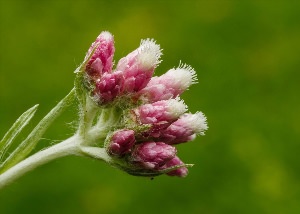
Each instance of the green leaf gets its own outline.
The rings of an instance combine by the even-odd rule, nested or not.
[[[3,163],[0,167],[0,173],[2,173],[22,160],[33,150],[42,136],[55,119],[75,100],[75,89],[72,89],[70,93],[57,104],[46,116],[42,119],[28,136],[11,154]]]
[[[13,142],[23,129],[30,121],[34,115],[38,107],[38,105],[36,105],[29,109],[21,115],[7,132],[3,138],[0,142],[0,161],[5,153],[13,143]]]

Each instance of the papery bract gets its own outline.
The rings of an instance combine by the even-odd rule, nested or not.
[[[160,100],[165,100],[175,98],[181,94],[190,87],[189,86],[195,83],[197,79],[196,74],[193,68],[187,65],[181,65],[175,69],[171,69],[164,74],[158,77],[157,76],[152,78],[144,89],[140,91],[139,95],[140,95],[142,99],[146,99],[149,102],[154,102]]]
[[[102,74],[106,72],[110,72],[112,70],[113,62],[113,58],[115,50],[114,43],[114,38],[109,32],[105,31],[98,36],[96,40],[91,46],[86,56],[87,63],[85,69],[90,76],[94,77],[98,77],[102,75]]]
[[[131,92],[136,92],[140,90],[145,87],[150,80],[153,74],[154,70],[159,63],[159,59],[161,55],[160,45],[158,45],[152,40],[146,39],[148,40],[142,40],[140,47],[123,58],[118,62],[116,70],[123,71],[124,79],[125,77],[125,82],[124,86],[126,92],[130,93]]]
[[[118,71],[111,73],[104,73],[101,78],[97,80],[95,87],[96,85],[96,87],[94,92],[96,97],[95,97],[98,102],[102,104],[106,104],[113,101],[115,98],[123,92],[124,84],[124,78],[122,74],[122,72]]]
[[[195,138],[195,134],[197,134],[204,135],[205,129],[206,131],[208,127],[206,122],[206,118],[202,112],[199,112],[195,114],[191,114],[189,113],[185,114],[176,121],[174,122],[164,130],[162,131],[160,136],[159,139],[169,144],[176,144],[186,142],[191,140]]]
[[[187,110],[187,106],[184,103],[184,102],[177,99],[169,99],[171,100],[166,100],[158,101],[154,103],[150,104],[145,104],[141,106],[134,110],[134,111],[137,116],[139,121],[144,124],[152,124],[164,122],[170,122],[177,119]]]
[[[109,154],[116,156],[121,156],[127,153],[131,152],[131,150],[135,143],[134,131],[132,130],[128,130],[124,129],[126,130],[119,130],[115,132],[111,138],[111,141],[108,146],[108,150]]]
[[[134,163],[142,166],[146,168],[147,169],[155,169],[164,165],[166,162],[175,157],[176,153],[177,152],[175,147],[169,145],[162,142],[143,142],[135,147],[132,153],[131,160]]]

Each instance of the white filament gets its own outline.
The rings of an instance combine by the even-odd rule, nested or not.
[[[145,40],[141,40],[141,43],[138,49],[138,59],[139,63],[142,67],[146,69],[150,69],[155,67],[161,62],[160,58],[162,54],[162,50],[160,49],[160,45],[156,44],[154,39],[147,39]]]

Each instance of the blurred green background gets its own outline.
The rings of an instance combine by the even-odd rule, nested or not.
[[[153,180],[130,176],[101,162],[77,157],[66,157],[42,166],[0,191],[0,214],[43,213],[84,213],[88,214],[141,213],[167,213],[240,214],[287,214],[300,213],[300,125],[300,101],[299,97],[300,87],[300,1],[273,0],[251,1],[208,0],[164,1],[122,1],[72,0],[32,1],[0,0],[0,48],[0,135],[2,136],[20,114],[36,103],[40,104],[39,110],[29,129],[60,100],[72,88],[74,76],[73,72],[82,60],[89,46],[102,30],[109,30],[115,37],[116,61],[137,47],[141,38],[154,38],[164,50],[163,61],[156,71],[158,75],[179,64],[180,60],[193,66],[198,74],[199,84],[193,86],[183,96],[191,112],[203,111],[208,118],[209,129],[204,137],[199,137],[193,142],[178,146],[180,156],[186,163],[195,163],[188,177],[184,179],[161,176]],[[76,107],[68,111],[48,131],[39,146],[50,144],[53,140],[63,140],[72,134],[74,130],[72,121],[76,119]]]

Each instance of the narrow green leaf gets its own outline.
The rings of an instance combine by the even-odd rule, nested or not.
[[[29,109],[21,115],[7,132],[4,136],[2,140],[0,142],[0,160],[1,160],[6,151],[7,151],[12,144],[15,139],[18,135],[23,129],[30,121],[34,115],[38,107],[38,105],[36,105]]]
[[[75,97],[75,89],[72,89],[70,93],[57,104],[46,116],[42,119],[28,136],[11,154],[3,163],[0,167],[0,173],[2,173],[22,160],[33,150],[40,139],[45,132],[55,119],[74,101]]]

